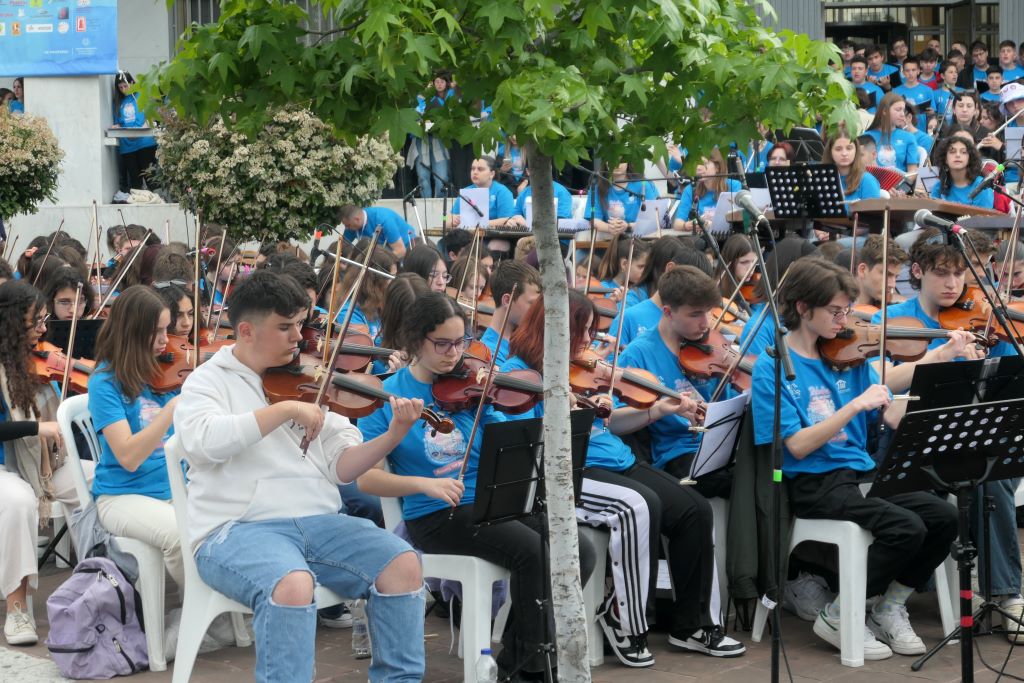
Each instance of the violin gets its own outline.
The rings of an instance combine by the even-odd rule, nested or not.
[[[158,368],[157,375],[148,383],[153,391],[158,394],[167,393],[180,389],[184,381],[194,368],[196,351],[189,339],[176,335],[168,335],[168,342],[164,352],[157,356]],[[222,339],[208,342],[198,353],[198,365],[210,359],[222,347],[234,344],[234,340]]]
[[[951,306],[940,310],[939,323],[946,329],[963,329],[971,331],[980,331],[984,334],[994,333],[999,340],[1009,341],[1010,334],[991,313],[991,306],[983,291],[977,287],[966,287],[960,298]],[[1007,304],[1008,318],[1013,322],[1024,323],[1024,303],[1012,302]]]
[[[597,326],[598,331],[605,331],[609,329],[612,321],[618,314],[618,307],[615,301],[610,299],[606,296],[616,291],[620,288],[607,288],[596,278],[590,277],[589,285],[585,282],[583,286],[577,285],[577,289],[586,293],[588,298],[594,303],[595,313],[598,317]]]
[[[736,360],[739,356],[739,352],[718,330],[709,330],[702,342],[684,341],[680,346],[678,353],[678,360],[688,375],[703,379],[708,379],[725,376],[735,364],[735,369],[728,377],[729,382],[740,391],[749,391],[751,387],[751,375],[756,358],[752,355],[744,356],[737,364]]]
[[[656,376],[648,370],[634,368],[618,368],[613,393],[628,406],[639,409],[648,409],[662,396],[681,400],[682,394],[660,384]],[[610,384],[610,365],[593,351],[588,349],[570,362],[570,388],[575,392],[583,394],[599,393],[608,391]],[[703,405],[698,420],[703,421]]]
[[[490,351],[481,341],[473,341],[463,354],[460,361],[452,371],[438,377],[433,384],[432,392],[435,402],[445,410],[455,412],[476,407],[481,400],[485,400],[498,410],[512,414],[521,414],[533,408],[541,399],[543,391],[540,373],[533,370],[518,370],[494,373],[489,394],[485,397],[481,394],[491,357]]]
[[[371,414],[387,401],[396,395],[383,390],[381,378],[369,374],[332,372],[322,404],[331,411],[353,419]],[[266,370],[263,377],[263,387],[268,400],[273,403],[289,400],[312,402],[316,400],[321,384],[317,376],[318,358],[300,353],[290,364]],[[422,416],[434,430],[443,434],[451,433],[455,427],[454,422],[449,418],[441,416],[429,409],[423,408]]]
[[[765,301],[762,296],[755,294],[755,290],[761,279],[761,272],[754,272],[744,283],[740,285],[740,296],[749,304],[761,303]]]
[[[32,373],[38,382],[62,381],[69,361],[68,357],[61,348],[47,341],[40,341],[32,351],[30,357],[32,361]],[[83,359],[71,359],[71,367],[69,375],[69,386],[75,393],[86,393],[88,389],[88,381],[95,368],[95,361]]]
[[[342,372],[365,372],[373,360],[379,359],[386,360],[396,351],[387,348],[375,346],[368,330],[362,326],[350,325],[334,364],[334,370]],[[326,335],[324,330],[311,324],[303,325],[301,332],[303,339],[300,345],[300,350],[309,354],[323,353],[323,345]],[[330,348],[332,352],[338,342],[332,338]]]
[[[819,354],[835,368],[840,370],[861,365],[869,358],[880,355],[881,325],[854,319],[832,339],[818,339]],[[931,340],[947,338],[949,331],[926,328],[923,322],[913,317],[889,318],[886,330],[886,353],[892,360],[910,362],[918,360],[925,355]],[[990,345],[994,342],[981,335],[976,335],[977,343]]]

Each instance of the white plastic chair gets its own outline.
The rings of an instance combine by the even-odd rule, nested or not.
[[[855,523],[850,521],[794,518],[791,530],[789,552],[804,541],[816,541],[836,545],[839,552],[839,581],[841,652],[842,665],[853,667],[863,666],[863,639],[865,619],[865,609],[868,548],[874,540],[872,534]],[[945,567],[941,563],[935,572],[936,589],[944,633],[949,633],[955,626]],[[760,643],[769,610],[758,600],[752,630],[752,640]]]
[[[164,617],[165,571],[162,550],[138,540],[122,536],[113,536],[120,550],[135,557],[139,568],[138,591],[141,597],[150,671],[163,671],[167,669],[166,655],[164,648]],[[92,502],[92,496],[85,478],[72,427],[76,425],[85,437],[95,462],[99,461],[100,447],[88,408],[88,395],[78,395],[63,401],[59,407],[56,415],[68,456],[65,466],[70,468],[79,503],[83,508]]]
[[[185,584],[180,626],[172,679],[172,683],[185,683],[189,680],[203,637],[214,619],[224,612],[231,612],[236,642],[239,647],[246,647],[252,644],[240,615],[253,613],[249,607],[231,599],[210,587],[199,576],[189,539],[187,515],[187,493],[181,466],[183,455],[178,436],[173,436],[165,445],[165,453],[174,509],[182,543]],[[319,609],[343,603],[343,598],[333,591],[318,585],[314,591],[314,602]]]
[[[424,576],[457,581],[462,584],[462,606],[460,636],[460,655],[463,659],[464,681],[476,680],[476,659],[482,649],[490,647],[492,603],[491,603],[493,582],[510,579],[510,572],[490,562],[472,556],[422,553],[420,557]],[[394,531],[401,519],[400,498],[381,497],[385,526],[390,531]]]
[[[729,500],[721,497],[714,497],[708,499],[712,509],[714,524],[714,549],[716,569],[716,574],[720,603],[720,617],[723,627],[727,625],[729,613],[729,604],[730,596],[728,588],[728,580],[726,564],[727,556],[727,535],[729,515]]]

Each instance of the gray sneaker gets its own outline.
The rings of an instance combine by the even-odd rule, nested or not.
[[[841,649],[840,622],[838,618],[833,619],[828,616],[826,610],[822,610],[814,622],[813,629],[814,633],[840,651]],[[873,661],[886,659],[892,656],[893,652],[887,645],[878,641],[870,629],[864,626],[864,659]]]
[[[927,650],[922,640],[913,629],[909,621],[909,616],[905,605],[896,605],[884,610],[873,610],[867,620],[868,627],[877,639],[889,645],[893,652],[903,655],[915,655],[924,654]]]

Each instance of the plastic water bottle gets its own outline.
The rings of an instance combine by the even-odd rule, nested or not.
[[[498,675],[498,668],[496,663],[492,656],[492,650],[489,648],[483,648],[481,652],[476,664],[476,683],[496,683]]]
[[[351,643],[353,656],[357,659],[363,659],[370,658],[371,654],[369,637],[365,607],[365,600],[359,599],[351,603],[350,609],[352,618],[352,626]]]

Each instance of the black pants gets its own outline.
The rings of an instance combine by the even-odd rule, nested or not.
[[[586,477],[631,488],[643,496],[650,512],[651,595],[653,595],[657,576],[657,560],[661,534],[668,538],[668,562],[675,593],[670,629],[673,634],[687,636],[698,629],[714,625],[710,607],[714,567],[713,514],[709,503],[693,486],[681,486],[676,477],[645,463],[637,463],[629,469],[619,473],[593,468],[585,470]]]
[[[537,516],[475,528],[471,523],[472,505],[462,505],[457,508],[451,520],[447,509],[405,522],[416,547],[428,553],[470,555],[489,561],[509,570],[511,574],[510,593],[512,608],[503,640],[503,649],[496,661],[503,670],[510,670],[524,662],[523,669],[531,673],[544,670],[542,658],[537,655],[538,644],[543,642],[544,614],[537,601],[546,594],[545,586],[550,580],[547,567],[541,561],[540,520]],[[584,538],[579,538],[581,580],[585,583],[594,569],[595,555],[593,546]],[[548,624],[550,639],[554,642],[554,623],[551,619]]]
[[[796,516],[813,519],[851,520],[874,535],[874,541],[868,550],[866,595],[870,597],[884,592],[893,580],[909,587],[919,588],[926,583],[938,565],[944,561],[957,534],[957,512],[955,507],[930,492],[915,492],[895,495],[888,498],[865,498],[858,485],[865,480],[864,474],[845,469],[821,474],[802,474],[788,480],[791,509]]]
[[[152,186],[152,183],[144,184],[144,175],[148,168],[156,163],[156,146],[151,146],[129,153],[120,155],[124,172],[127,176],[128,184],[127,191]]]

